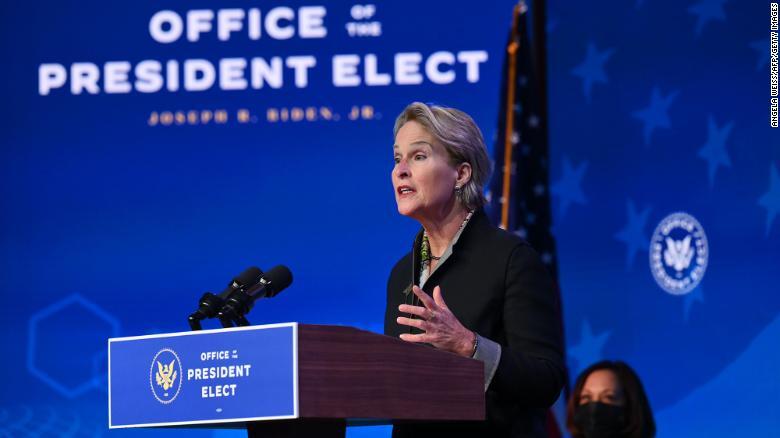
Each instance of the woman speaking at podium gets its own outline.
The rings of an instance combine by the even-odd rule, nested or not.
[[[523,240],[492,225],[484,212],[483,185],[488,181],[491,166],[482,135],[470,116],[455,109],[413,102],[395,119],[392,181],[399,213],[416,220],[423,226],[414,240],[412,249],[392,269],[388,282],[384,333],[410,342],[421,343],[483,361],[486,404],[486,422],[446,422],[394,425],[393,437],[469,436],[480,437],[545,437],[546,409],[556,400],[564,382],[561,326],[551,277],[533,249]]]

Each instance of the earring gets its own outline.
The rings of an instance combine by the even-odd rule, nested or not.
[[[455,189],[455,192],[456,196],[460,196],[462,192],[462,191],[461,187],[456,185],[454,189]]]

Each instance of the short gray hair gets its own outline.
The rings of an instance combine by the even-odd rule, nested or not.
[[[393,132],[394,138],[402,126],[409,121],[415,121],[423,126],[445,149],[450,159],[450,164],[457,166],[462,163],[467,163],[471,166],[472,172],[470,180],[461,188],[460,200],[470,211],[484,206],[487,202],[482,190],[490,177],[492,167],[481,131],[469,115],[459,110],[435,105],[429,105],[419,102],[413,102],[404,109],[396,119]]]

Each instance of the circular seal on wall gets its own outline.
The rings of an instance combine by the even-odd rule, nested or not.
[[[182,380],[182,367],[181,362],[175,351],[169,348],[164,348],[157,352],[152,361],[150,368],[150,376],[149,380],[152,393],[157,400],[163,404],[168,404],[174,401],[178,395],[181,388]]]
[[[650,269],[655,280],[660,287],[667,292],[674,295],[682,295],[691,291],[701,282],[707,267],[709,250],[706,235],[700,223],[692,216],[683,212],[676,212],[665,217],[656,227],[651,239],[649,255]]]

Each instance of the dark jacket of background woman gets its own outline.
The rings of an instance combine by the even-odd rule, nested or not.
[[[393,437],[416,436],[445,436],[544,437],[546,409],[557,399],[564,382],[561,326],[556,295],[551,277],[535,252],[525,241],[492,225],[482,210],[475,212],[453,247],[452,255],[432,273],[422,290],[431,295],[434,286],[440,286],[448,307],[465,327],[500,344],[502,349],[499,365],[486,392],[487,422],[410,424],[395,425]],[[409,332],[409,328],[396,323],[399,305],[403,303],[412,282],[418,284],[420,269],[418,257],[422,232],[415,239],[413,251],[402,258],[392,270],[387,287],[387,302],[384,332],[392,337]]]

